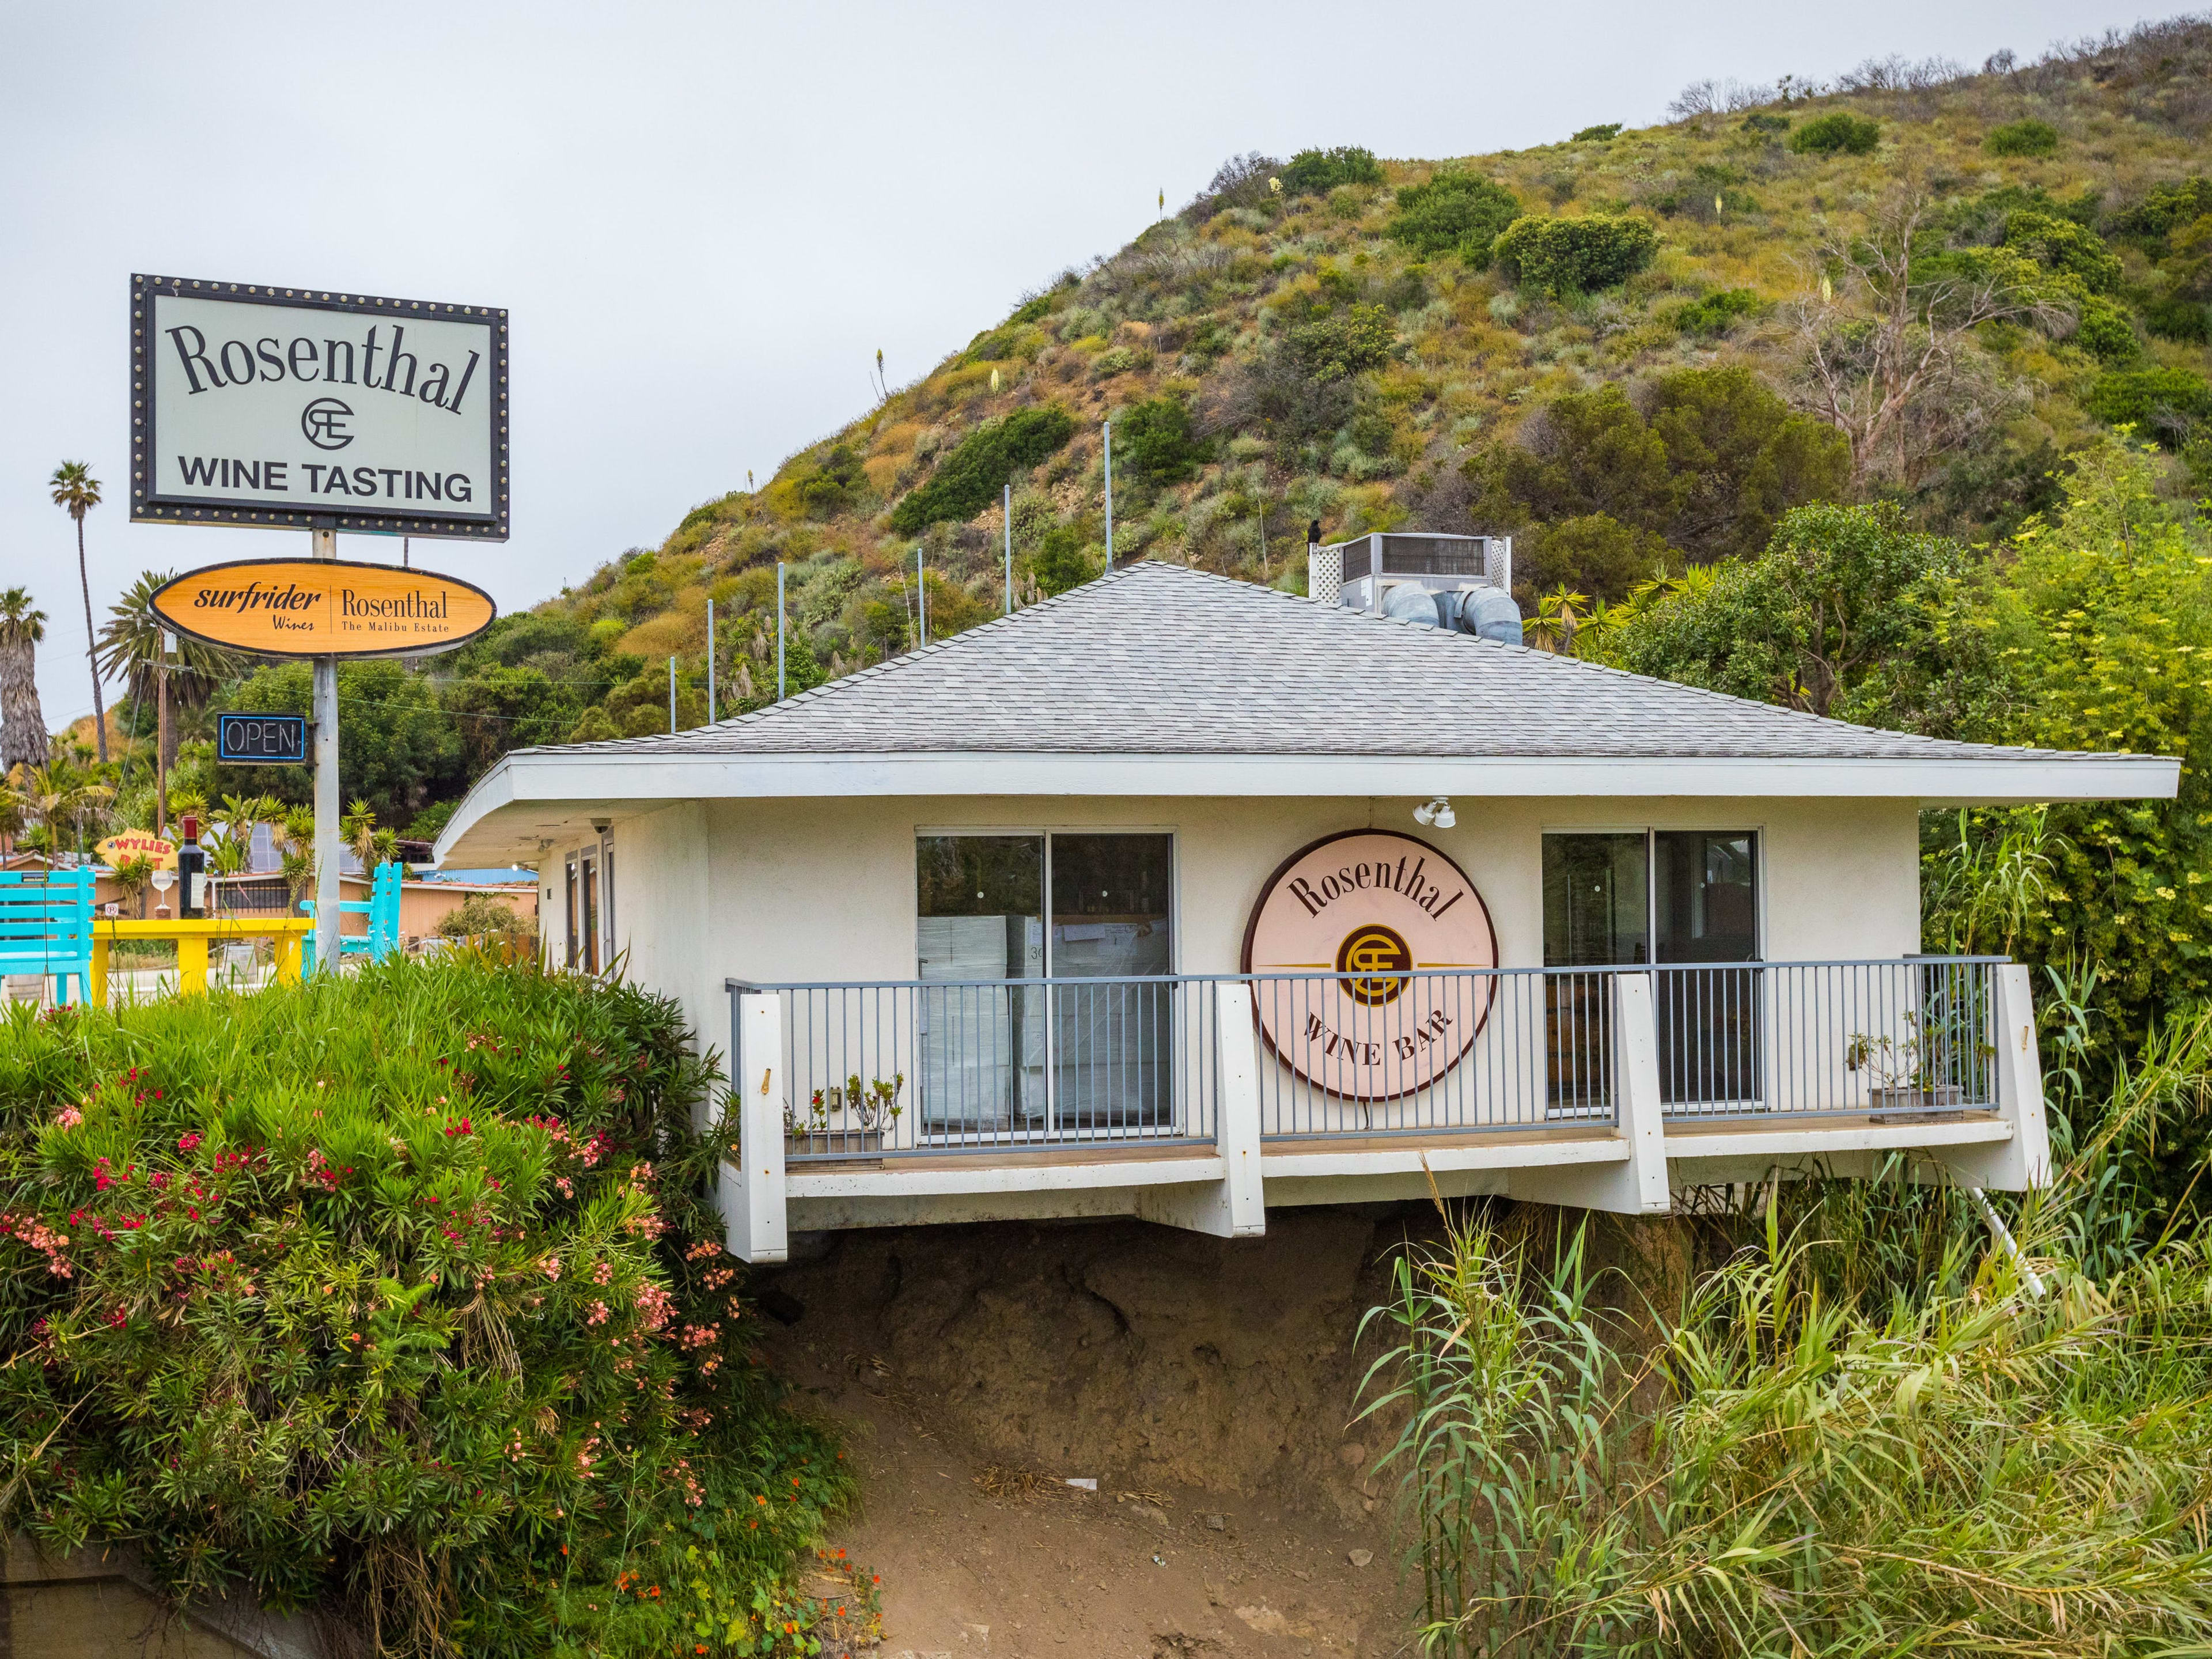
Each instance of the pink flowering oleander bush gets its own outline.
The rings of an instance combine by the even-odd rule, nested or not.
[[[132,1545],[180,1605],[227,1593],[330,1615],[376,1653],[515,1656],[803,1653],[827,1609],[798,1597],[799,1565],[852,1486],[833,1441],[787,1411],[747,1353],[742,1273],[704,1196],[719,1149],[692,1127],[716,1080],[668,1000],[481,952],[436,965],[377,965],[344,981],[106,1012],[13,1010],[0,1025],[0,1518],[56,1553],[89,1543]]]

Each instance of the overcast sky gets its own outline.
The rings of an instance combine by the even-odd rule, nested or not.
[[[70,525],[44,486],[60,459],[88,459],[111,497],[88,521],[92,605],[98,617],[139,572],[307,550],[307,534],[127,523],[127,276],[137,271],[508,307],[513,316],[513,539],[503,545],[416,543],[417,562],[479,580],[505,608],[527,606],[630,546],[656,544],[690,506],[742,485],[863,409],[878,347],[894,383],[915,376],[1064,267],[1113,249],[1196,191],[1228,154],[1359,143],[1386,156],[1440,157],[1551,142],[1595,122],[1653,123],[1692,79],[1831,75],[1872,54],[1945,55],[1970,63],[2169,12],[2098,0],[1868,0],[1833,9],[1719,0],[1692,4],[1349,3],[1066,5],[649,4],[45,5],[0,2],[0,585],[28,584],[51,619],[39,678],[50,725],[89,711],[84,617]],[[340,556],[398,561],[396,539],[341,537]]]

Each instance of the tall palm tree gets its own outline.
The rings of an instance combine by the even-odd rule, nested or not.
[[[47,757],[48,736],[37,690],[35,674],[35,647],[43,640],[46,614],[34,607],[28,590],[19,586],[0,592],[0,780],[19,765],[37,766]]]
[[[163,625],[149,606],[153,593],[174,578],[175,573],[145,572],[110,609],[110,620],[100,629],[96,639],[99,667],[104,676],[124,678],[131,698],[142,704],[155,698],[161,666]],[[205,707],[225,682],[243,672],[243,659],[234,653],[179,635],[167,663],[167,695],[173,709],[192,710]],[[176,760],[177,732],[173,726],[167,736],[161,763],[172,767]]]
[[[52,501],[64,508],[76,524],[81,578],[88,631],[88,662],[92,672],[98,760],[104,765],[108,760],[106,732],[100,671],[95,654],[96,647],[85,550],[83,521],[88,512],[101,501],[101,484],[91,476],[88,462],[75,461],[61,463],[50,480]]]

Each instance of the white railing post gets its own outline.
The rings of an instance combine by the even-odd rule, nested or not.
[[[1611,1081],[1617,1133],[1625,1144],[1626,1158],[1617,1162],[1517,1170],[1509,1177],[1509,1191],[1514,1198],[1626,1214],[1664,1214],[1671,1208],[1657,1046],[1653,975],[1646,973],[1613,975],[1613,1045]]]
[[[2051,1184],[2051,1157],[2032,996],[2031,969],[2024,964],[2003,963],[1993,967],[1990,1033],[1998,1115],[2012,1127],[2011,1137],[2003,1142],[1942,1149],[1939,1157],[1955,1178],[1969,1185],[2006,1192],[2045,1188]]]
[[[785,1101],[788,1085],[784,1068],[782,997],[774,993],[738,994],[732,1079],[738,1108],[740,1164],[723,1166],[723,1190],[729,1197],[724,1211],[728,1250],[748,1262],[780,1262],[787,1259],[788,1243],[786,1212]]]
[[[1218,1087],[1215,1101],[1217,1147],[1224,1168],[1222,1180],[1159,1185],[1139,1190],[1136,1212],[1143,1219],[1223,1237],[1259,1237],[1267,1231],[1261,1168],[1259,1041],[1249,983],[1226,980],[1213,985]],[[1192,984],[1191,990],[1202,994],[1202,985]]]

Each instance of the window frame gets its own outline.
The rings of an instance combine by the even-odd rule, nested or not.
[[[1554,836],[1642,836],[1644,842],[1645,920],[1646,951],[1650,960],[1642,964],[1611,964],[1656,968],[1668,965],[1657,962],[1659,938],[1657,836],[1663,833],[1747,836],[1752,842],[1754,923],[1752,964],[1770,961],[1769,934],[1767,832],[1765,823],[1738,822],[1724,828],[1705,822],[1548,825],[1540,827],[1536,886],[1539,893],[1538,954],[1542,957],[1548,919],[1542,912],[1543,841]]]
[[[1173,825],[1071,824],[1047,827],[1033,824],[944,827],[918,824],[913,832],[917,863],[914,896],[916,932],[908,957],[920,977],[919,842],[926,838],[975,837],[1036,837],[1043,841],[1041,900],[1045,953],[1045,980],[1054,978],[1055,951],[1052,937],[1054,911],[1052,839],[1056,836],[1164,836],[1169,841],[1168,919],[1170,936],[1170,976],[1180,976],[1183,970],[1181,882],[1182,867],[1179,830]]]

